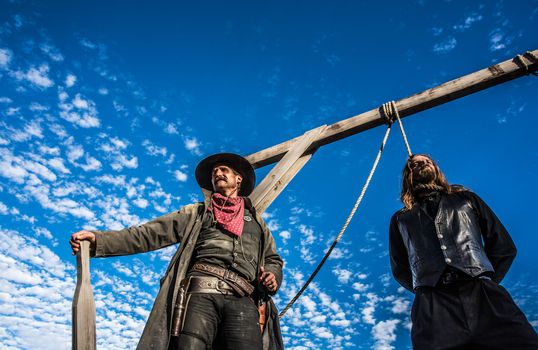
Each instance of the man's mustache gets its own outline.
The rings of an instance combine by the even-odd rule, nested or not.
[[[227,182],[228,180],[226,176],[215,176],[214,178],[214,182],[216,182],[220,180],[223,180]]]

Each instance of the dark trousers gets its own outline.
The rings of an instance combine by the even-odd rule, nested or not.
[[[262,343],[259,323],[259,315],[256,305],[249,297],[241,297],[233,295],[207,294],[191,294],[187,306],[183,328],[180,336],[174,340],[173,349],[178,350],[253,350],[262,350]]]
[[[522,311],[518,308],[509,294],[503,287],[488,279],[475,279],[456,284],[439,287],[421,287],[417,290],[411,313],[413,349],[425,350],[446,349],[516,349],[521,350],[529,349],[538,350],[538,335],[528,321]]]

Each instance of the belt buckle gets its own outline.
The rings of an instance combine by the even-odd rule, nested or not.
[[[448,272],[442,275],[444,276],[442,278],[443,284],[449,284],[453,283],[458,280],[458,274],[453,272]]]
[[[226,282],[221,280],[218,280],[216,283],[215,289],[222,294],[225,295],[229,293],[229,288],[225,288],[228,286]]]
[[[227,281],[236,282],[237,280],[237,274],[229,270],[225,270],[223,278],[225,279],[223,280],[229,280]]]

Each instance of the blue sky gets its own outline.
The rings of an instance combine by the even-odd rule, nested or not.
[[[299,135],[312,128],[333,123],[507,59],[538,47],[538,1],[400,1],[190,2],[64,1],[44,2],[0,0],[0,342],[2,349],[69,349],[71,341],[71,303],[77,271],[67,241],[71,233],[81,229],[119,228],[141,223],[201,198],[193,172],[200,159],[212,153],[227,151],[247,155]],[[520,251],[503,283],[534,326],[538,327],[537,239],[534,209],[538,171],[536,77],[524,77],[404,119],[412,149],[435,157],[451,182],[463,184],[477,192],[491,206],[509,230]],[[390,274],[387,250],[388,221],[399,207],[400,173],[406,154],[400,135],[394,130],[365,199],[343,239],[310,288],[281,321],[287,349],[410,349],[409,320],[411,294],[399,287]],[[285,262],[285,282],[275,301],[282,308],[304,282],[342,226],[364,182],[384,132],[384,126],[322,147],[265,214]],[[92,260],[92,281],[97,307],[97,340],[99,349],[134,349],[173,248],[137,256]],[[260,180],[270,167],[256,171]]]

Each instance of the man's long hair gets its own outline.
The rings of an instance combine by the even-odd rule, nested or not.
[[[415,156],[422,156],[431,160],[434,166],[436,175],[433,183],[425,186],[426,188],[431,186],[431,189],[436,189],[446,193],[452,193],[465,190],[464,187],[457,185],[450,185],[447,180],[446,177],[435,160],[430,156],[426,154],[414,154],[408,158],[402,172],[402,187],[400,197],[401,200],[404,205],[405,209],[409,210],[415,205],[417,201],[415,196],[416,184],[413,183],[412,175],[411,162]]]

